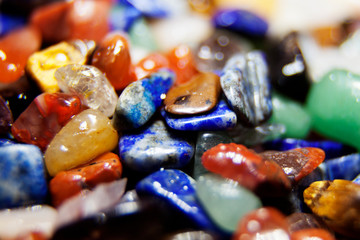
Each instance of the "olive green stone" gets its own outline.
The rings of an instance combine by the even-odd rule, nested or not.
[[[309,94],[307,98],[306,107],[312,118],[312,125],[314,130],[327,137],[350,145],[360,149],[360,76],[344,70],[333,70],[322,77],[322,79],[313,85],[310,90]]]
[[[273,92],[272,95],[273,110],[270,122],[274,123],[283,124],[286,128],[285,132],[281,137],[290,138],[305,138],[308,134],[310,130],[311,126],[311,117],[300,103],[290,99],[275,92]]]

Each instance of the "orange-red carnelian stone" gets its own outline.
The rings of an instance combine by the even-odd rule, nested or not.
[[[114,32],[107,34],[100,44],[97,50],[95,50],[92,60],[92,65],[100,69],[106,76],[116,90],[120,90],[124,89],[127,85],[136,80],[136,77],[133,71],[133,68],[131,64],[131,59],[128,41],[124,34],[117,32]]]
[[[335,240],[334,236],[331,233],[324,229],[318,228],[312,228],[308,229],[304,229],[297,231],[293,232],[291,236],[291,240],[315,240],[313,239],[320,240]]]
[[[90,162],[86,164],[76,168],[66,171],[59,172],[49,183],[49,188],[51,193],[52,199],[54,206],[58,206],[62,203],[67,199],[81,192],[81,191],[94,188],[97,185],[101,183],[110,182],[116,180],[120,178],[122,173],[122,166],[120,162],[119,156],[113,153],[109,152],[99,156]]]
[[[7,35],[0,39],[0,83],[11,83],[16,81],[24,74],[26,62],[30,55],[40,49],[41,45],[41,35],[37,28],[28,26],[15,30],[11,32]]]
[[[137,79],[141,79],[154,72],[160,69],[161,68],[169,68],[169,62],[167,58],[163,55],[159,53],[152,53],[147,56],[138,62],[135,66],[135,72]]]
[[[264,207],[253,211],[247,214],[239,221],[237,229],[234,234],[232,240],[247,240],[268,239],[285,240],[289,240],[290,238],[289,226],[286,219],[285,215],[278,210],[272,207]]]

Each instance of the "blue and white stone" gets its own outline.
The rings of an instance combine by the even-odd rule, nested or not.
[[[180,0],[170,0],[172,1],[164,0],[127,0],[125,1],[129,3],[142,13],[144,15],[148,17],[155,18],[162,18],[169,17],[174,15],[185,14],[190,10],[188,5],[186,1]]]
[[[131,5],[127,4],[117,3],[110,9],[109,22],[110,28],[112,31],[116,31],[116,30],[128,32],[135,22],[136,20],[142,16],[141,12]]]
[[[149,120],[160,106],[168,91],[175,81],[175,75],[170,69],[160,69],[160,70],[143,79],[134,82],[128,85],[123,91],[118,99],[113,119],[113,125],[118,130],[125,130],[139,128],[149,121]]]
[[[0,138],[0,147],[11,145],[16,143],[8,139],[4,138]]]
[[[163,108],[161,111],[162,116],[164,117],[168,126],[172,128],[177,130],[192,131],[204,131],[211,130],[213,131],[230,129],[235,127],[237,123],[237,117],[234,111],[232,111],[224,100],[220,100],[217,106],[211,111],[204,114],[198,115],[194,115],[181,117],[175,116],[166,112]]]
[[[239,53],[230,58],[224,67],[223,72],[220,78],[221,87],[226,97],[228,102],[237,115],[240,122],[246,126],[257,126],[270,118],[272,111],[272,106],[270,85],[268,77],[268,68],[263,53],[259,51],[252,51],[246,54]]]
[[[208,217],[199,203],[196,197],[196,185],[195,180],[182,171],[174,169],[168,170],[164,170],[158,171],[144,178],[136,186],[136,190],[139,195],[143,194],[155,196],[164,201],[171,207],[179,210],[190,219],[198,226],[203,229],[214,229],[214,224]]]
[[[360,174],[360,153],[356,153],[352,154],[337,158],[333,159],[330,159],[322,163],[321,166],[325,171],[326,173],[326,179],[329,180],[339,179],[352,180],[359,174]]]
[[[360,174],[356,176],[352,181],[353,182],[357,184],[360,184]]]
[[[0,208],[8,208],[19,207],[25,205],[45,203],[48,191],[46,177],[46,172],[44,166],[42,154],[41,150],[37,146],[28,144],[13,144],[0,147]]]
[[[194,154],[194,147],[189,138],[184,136],[184,135],[166,127],[163,121],[158,120],[140,132],[132,133],[124,133],[119,142],[119,148],[120,158],[123,164],[136,171],[149,172],[158,170],[161,168],[182,168],[188,164]]]
[[[239,9],[223,9],[219,10],[213,15],[212,20],[216,28],[221,28],[226,29],[232,31],[250,36],[258,37],[262,37],[266,35],[268,28],[268,23],[262,18],[251,12],[245,10]]]

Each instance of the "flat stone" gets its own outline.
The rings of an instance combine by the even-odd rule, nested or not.
[[[221,91],[220,80],[219,76],[213,73],[200,73],[192,78],[191,80],[181,85],[171,88],[166,95],[166,98],[164,99],[165,109],[169,113],[182,115],[191,114],[197,114],[206,112],[212,109],[217,105]]]
[[[175,81],[175,76],[173,72],[167,69],[162,69],[157,72],[152,74],[148,77],[132,83],[125,88],[118,99],[113,120],[114,127],[119,130],[125,130],[142,127],[150,119],[159,107],[161,106],[163,98]]]
[[[113,127],[110,120],[98,110],[88,109],[78,114],[59,131],[50,143],[44,155],[46,167],[51,176],[55,176],[58,172],[71,169],[88,162],[100,155],[106,152],[111,151],[115,148],[118,143],[118,133]]]
[[[99,69],[95,67],[90,65],[72,64],[67,65],[59,68],[55,71],[54,75],[59,87],[63,92],[68,93],[77,94],[81,99],[83,104],[93,109],[98,110],[110,118],[114,113],[118,96],[116,93],[114,88],[109,81]]]
[[[41,204],[46,201],[48,190],[47,186],[46,173],[43,161],[43,156],[40,149],[37,146],[25,144],[11,144],[0,147],[0,173],[1,178],[0,185],[0,208],[11,208],[34,204]]]
[[[243,187],[237,182],[211,174],[206,174],[201,176],[196,183],[196,194],[200,202],[204,207],[205,211],[209,214],[210,218],[222,229],[227,232],[232,233],[237,229],[237,225],[240,219],[245,216],[245,214],[262,206],[261,200],[252,192]],[[237,206],[241,205],[241,207]]]
[[[208,112],[198,115],[194,115],[179,117],[178,115],[174,115],[167,113],[163,108],[161,113],[169,127],[178,130],[192,131],[219,130],[224,130],[233,128],[236,126],[237,120],[236,114],[229,108],[227,104],[224,100],[220,100],[218,104],[212,111]]]
[[[149,126],[141,131],[132,133],[127,132],[122,135],[119,142],[119,150],[121,159],[124,164],[132,169],[137,171],[148,172],[159,170],[161,168],[181,168],[187,165],[192,158],[194,153],[194,147],[189,137],[166,127],[162,120],[157,120]]]

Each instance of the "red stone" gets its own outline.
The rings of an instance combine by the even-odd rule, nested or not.
[[[21,142],[37,145],[44,151],[45,151],[48,145],[53,138],[70,119],[84,109],[82,106],[80,98],[76,95],[61,93],[43,93],[35,98],[34,100],[20,116],[16,120],[13,124],[11,130],[12,133],[17,140]]]
[[[291,236],[291,240],[315,240],[313,239],[320,240],[335,240],[335,238],[331,233],[324,229],[318,228],[311,228],[309,229],[305,229],[294,232]]]
[[[267,239],[286,240],[290,240],[290,234],[288,228],[289,227],[285,216],[278,210],[274,208],[270,207],[264,207],[253,211],[244,216],[239,222],[237,229],[234,234],[232,240],[246,240]]]
[[[1,75],[0,79],[0,83],[12,83],[16,81],[24,74],[27,61],[30,55],[40,49],[41,45],[41,37],[40,33],[37,28],[27,26],[13,31],[8,34],[0,39],[0,71]]]
[[[325,153],[322,149],[318,148],[310,147],[306,147],[302,148],[299,148],[286,151],[267,151],[260,154],[260,155],[267,160],[271,160],[275,162],[281,166],[284,170],[286,174],[296,182],[297,182],[309,174],[315,169],[324,161],[325,157]]]
[[[167,58],[163,55],[159,53],[152,53],[147,56],[138,62],[135,66],[135,72],[137,79],[141,79],[158,70],[161,68],[169,68],[169,62]]]
[[[167,57],[169,61],[170,65],[170,67],[176,74],[176,80],[175,84],[180,85],[190,80],[194,76],[200,72],[197,70],[194,57],[190,48],[188,45],[179,45],[167,53]]]
[[[119,32],[111,32],[103,39],[98,48],[94,53],[92,60],[92,65],[100,69],[106,76],[116,90],[120,90],[124,89],[127,85],[136,80],[136,77],[133,71],[133,68],[131,64],[131,59],[128,41],[125,35]]]
[[[284,194],[290,189],[291,185],[288,178],[281,167],[274,162],[265,160],[258,154],[242,145],[233,143],[227,144],[220,144],[206,151],[202,156],[202,162],[205,168],[212,172],[219,174],[224,177],[232,179],[238,182],[243,186],[264,196],[267,195],[278,195]]]
[[[66,171],[59,172],[49,183],[49,188],[51,193],[52,199],[54,206],[58,206],[62,203],[67,199],[81,192],[82,191],[94,188],[97,185],[101,183],[111,182],[115,180],[120,179],[122,172],[122,166],[120,162],[119,156],[113,153],[109,152],[99,156],[90,162],[76,168]]]

